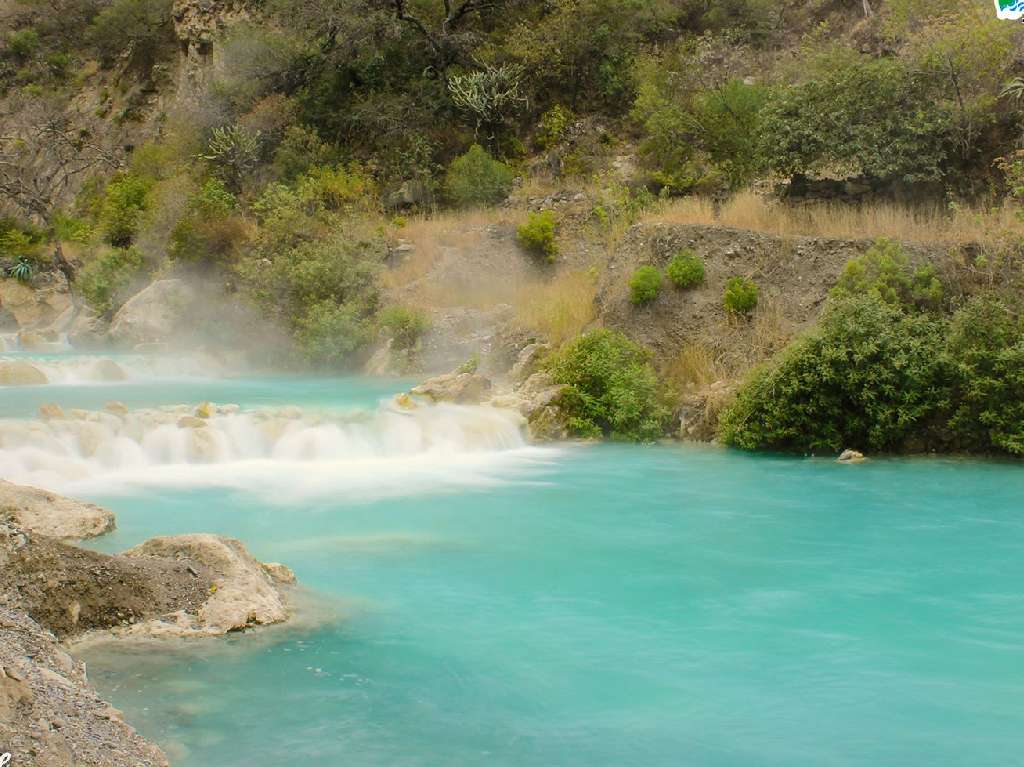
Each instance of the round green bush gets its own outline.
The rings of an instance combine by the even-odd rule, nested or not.
[[[703,260],[691,249],[683,249],[672,258],[666,269],[667,275],[676,287],[683,289],[693,287],[703,282],[705,274],[705,268]]]
[[[481,146],[474,144],[465,154],[453,160],[448,170],[445,181],[445,189],[448,196],[452,201],[461,206],[484,205],[496,204],[506,198],[513,184],[514,172],[509,166],[495,159]]]
[[[630,280],[631,302],[635,305],[643,305],[651,302],[658,296],[663,279],[661,271],[652,266],[642,266],[635,271]]]
[[[517,238],[522,247],[535,256],[540,257],[550,263],[554,262],[558,252],[558,247],[555,235],[556,224],[554,215],[550,209],[535,213],[530,213],[526,222],[517,228]]]
[[[728,312],[735,314],[749,314],[758,304],[758,287],[750,278],[736,276],[731,278],[727,281],[723,297],[723,305]]]

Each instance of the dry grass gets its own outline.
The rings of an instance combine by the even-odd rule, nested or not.
[[[696,224],[727,226],[781,236],[805,236],[853,239],[884,237],[911,242],[932,242],[998,244],[1009,234],[1024,235],[1024,226],[1010,207],[983,210],[967,208],[950,210],[937,205],[929,207],[911,207],[894,203],[877,203],[858,205],[826,202],[796,206],[775,202],[749,191],[737,194],[722,206],[717,216],[711,201],[706,198],[692,197],[676,200],[660,206],[643,216],[642,221],[649,223]]]
[[[405,240],[414,246],[414,250],[408,254],[402,263],[387,272],[384,278],[386,285],[391,288],[402,288],[426,277],[441,259],[446,248],[466,249],[479,244],[485,236],[487,226],[505,222],[508,218],[508,212],[498,209],[475,209],[428,216],[415,216],[410,218],[404,226],[396,230],[396,238]]]
[[[596,280],[592,273],[578,271],[562,273],[543,283],[533,283],[522,286],[512,302],[516,308],[518,321],[523,325],[544,335],[552,342],[557,345],[569,340],[577,335],[594,320],[596,313],[594,301],[596,290]]]
[[[689,341],[681,349],[674,359],[669,362],[664,371],[664,376],[675,391],[701,390],[725,377],[726,371],[713,352],[703,344]]]

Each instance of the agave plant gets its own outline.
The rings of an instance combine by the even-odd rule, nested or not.
[[[10,267],[8,271],[9,276],[21,282],[27,282],[31,279],[33,271],[32,263],[26,257],[21,257],[14,266]]]

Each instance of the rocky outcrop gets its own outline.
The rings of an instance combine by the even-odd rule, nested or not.
[[[556,383],[547,372],[536,372],[514,387],[511,391],[496,396],[488,403],[493,406],[511,408],[519,411],[526,421],[531,438],[536,441],[555,441],[567,439],[570,435],[568,417],[558,403],[565,390],[565,385]]]
[[[413,388],[410,393],[415,396],[425,397],[434,402],[450,402],[458,404],[479,404],[489,395],[492,385],[490,380],[476,373],[462,372],[455,372],[434,377]]]
[[[845,449],[836,460],[837,463],[850,464],[863,462],[867,459],[862,452],[852,449]]]
[[[13,609],[5,603],[13,597],[0,594],[0,750],[12,753],[16,767],[167,767],[168,761],[160,750],[140,737],[122,718],[119,712],[101,699],[86,677],[84,664],[76,660],[58,645],[55,636],[23,613]]]
[[[195,299],[195,292],[181,279],[166,279],[154,282],[127,301],[116,314],[110,326],[109,335],[111,341],[121,346],[134,347],[143,344],[166,342],[184,329],[189,323],[189,310]]]
[[[40,385],[48,383],[46,375],[36,367],[26,362],[19,360],[0,361],[0,386],[13,386]]]
[[[71,499],[40,489],[16,485],[0,479],[0,521],[13,524],[29,532],[66,540],[92,538],[109,532],[115,528],[115,517],[111,511],[93,504]]]
[[[717,381],[702,389],[685,394],[682,398],[677,414],[679,422],[678,438],[686,440],[706,442],[714,440],[717,430],[719,415],[735,393],[737,386],[736,382]]]
[[[289,612],[281,586],[295,583],[294,574],[286,567],[278,563],[263,564],[256,560],[238,540],[206,534],[155,538],[125,552],[122,557],[130,560],[154,558],[170,562],[186,563],[186,567],[201,568],[212,578],[208,598],[195,610],[182,609],[156,619],[113,631],[117,635],[174,636],[216,636],[256,626],[278,623],[288,619]]]
[[[181,53],[181,71],[178,94],[179,98],[192,99],[202,96],[204,89],[217,65],[217,46],[229,26],[250,18],[246,0],[175,0],[172,9],[175,33],[179,41]]]
[[[217,636],[256,626],[282,622],[290,616],[284,586],[295,582],[291,571],[281,564],[260,564],[239,541],[206,534],[155,538],[116,556],[78,548],[10,524],[0,524],[0,592],[18,595],[11,609],[19,609],[60,638],[165,637]]]
[[[12,317],[18,328],[25,329],[43,328],[52,325],[57,318],[71,307],[71,299],[64,285],[55,278],[40,286],[31,286],[13,279],[0,278],[0,309]]]

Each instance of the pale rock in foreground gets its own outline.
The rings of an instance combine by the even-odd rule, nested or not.
[[[96,505],[71,499],[38,488],[16,485],[0,479],[0,520],[11,523],[30,532],[65,540],[92,538],[109,532],[115,528],[115,518],[112,512]]]
[[[859,451],[851,449],[845,449],[836,460],[837,463],[859,463],[865,461],[866,459],[865,455]]]
[[[290,569],[277,563],[264,564],[255,559],[240,541],[208,534],[195,534],[151,539],[123,553],[124,558],[154,557],[169,560],[181,560],[200,564],[209,572],[213,582],[208,599],[194,614],[181,610],[167,617],[136,624],[123,631],[117,630],[118,635],[173,636],[216,636],[258,625],[267,625],[285,621],[290,614],[280,586],[293,583],[295,579]]]

